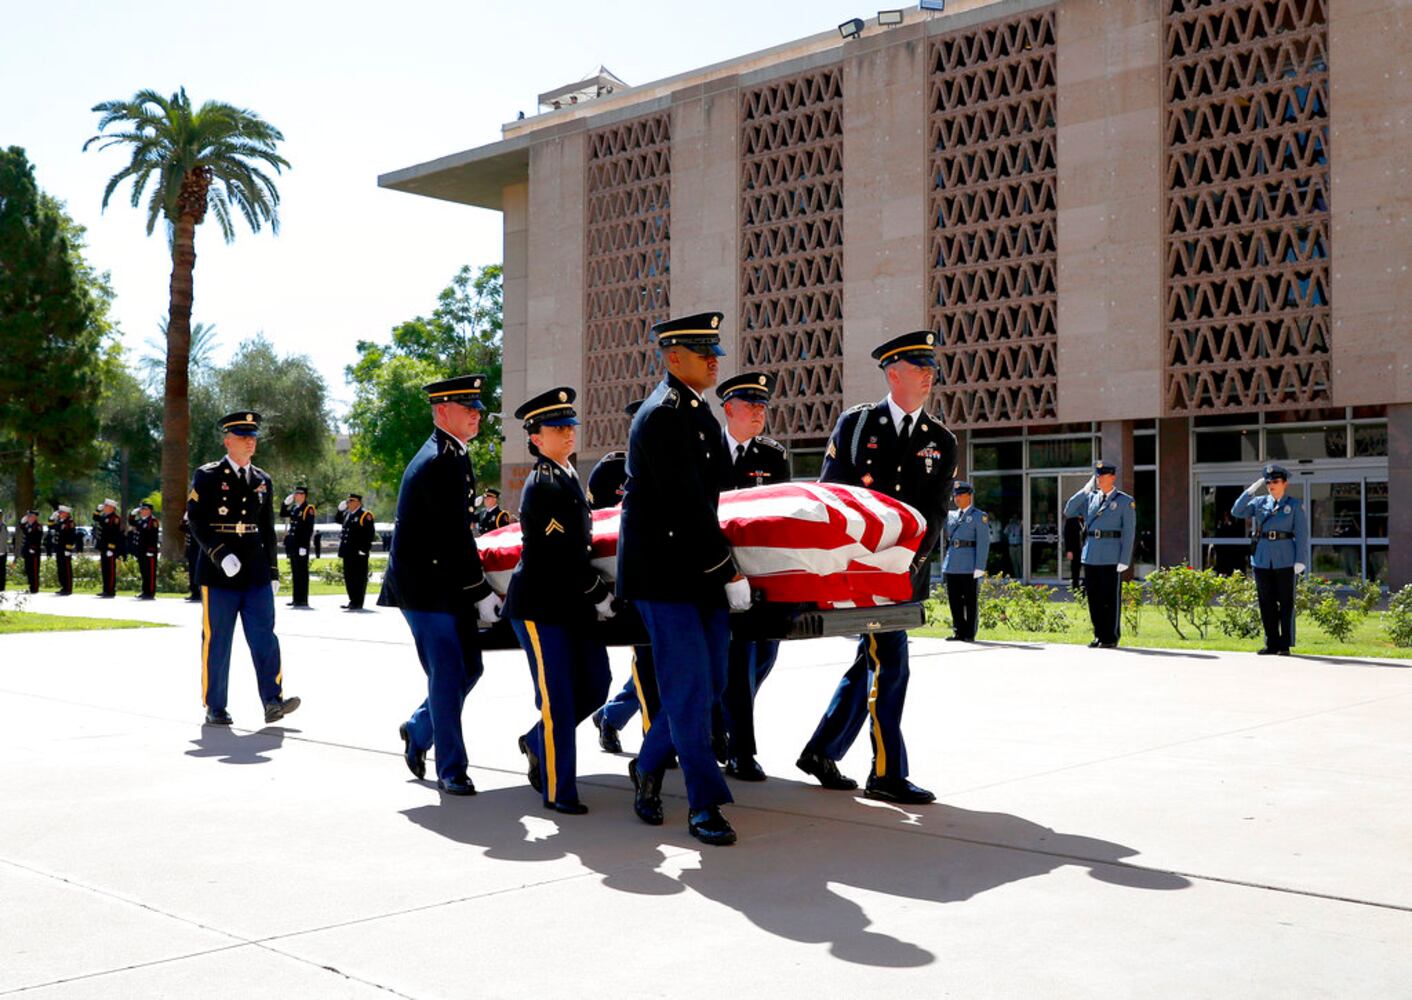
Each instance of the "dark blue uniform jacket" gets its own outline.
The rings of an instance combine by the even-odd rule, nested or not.
[[[522,533],[521,558],[508,586],[504,616],[517,619],[564,624],[594,621],[596,605],[612,592],[608,584],[591,564],[591,510],[578,480],[550,460],[540,459],[525,483],[519,514]]]
[[[243,589],[278,579],[278,561],[274,524],[274,492],[271,477],[253,465],[248,466],[248,480],[243,481],[227,458],[198,467],[194,474],[187,502],[188,531],[201,548],[202,556],[196,563],[196,581],[198,585],[226,589]],[[242,565],[235,577],[228,577],[219,565],[230,554],[236,555]]]

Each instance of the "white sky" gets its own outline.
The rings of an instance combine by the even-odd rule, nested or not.
[[[535,110],[535,95],[607,67],[630,84],[640,84],[825,30],[877,10],[844,0],[726,0],[644,3],[500,2],[322,3],[257,0],[235,5],[145,0],[0,0],[0,145],[25,147],[42,189],[66,202],[69,213],[88,228],[89,258],[98,269],[111,271],[117,316],[129,348],[140,353],[166,313],[170,261],[162,228],[147,238],[142,214],[127,207],[131,186],[126,183],[100,215],[102,187],[127,159],[118,150],[79,152],[97,125],[92,105],[150,88],[169,94],[184,85],[195,104],[213,98],[255,110],[285,133],[282,153],[293,166],[280,180],[282,233],[252,235],[240,220],[235,244],[225,245],[213,219],[198,229],[194,320],[217,324],[222,361],[240,341],[262,330],[282,352],[307,352],[324,375],[339,413],[351,396],[342,377],[358,339],[385,339],[391,325],[432,308],[437,294],[460,265],[498,262],[502,251],[500,214],[377,188],[376,175],[500,139],[500,124]]]

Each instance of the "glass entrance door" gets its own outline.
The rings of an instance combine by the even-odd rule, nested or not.
[[[1063,508],[1068,499],[1084,485],[1088,478],[1088,473],[1030,473],[1029,478],[1028,544],[1025,548],[1028,559],[1026,576],[1031,580],[1057,581],[1067,572],[1061,565]]]

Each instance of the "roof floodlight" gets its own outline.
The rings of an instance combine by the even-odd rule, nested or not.
[[[857,38],[861,33],[865,26],[865,22],[860,18],[856,17],[839,25],[838,29],[843,39],[848,39]]]
[[[945,6],[945,0],[919,0],[919,9],[926,11],[943,11]]]
[[[880,10],[877,14],[877,22],[880,26],[889,27],[901,25],[904,19],[903,14],[905,13],[900,9],[894,9],[892,10]]]

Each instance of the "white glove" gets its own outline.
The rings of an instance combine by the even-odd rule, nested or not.
[[[284,500],[284,506],[288,507],[292,505],[294,497],[294,493],[290,493]]]
[[[271,581],[272,594],[277,595],[279,591],[280,585],[280,581],[278,580]]]
[[[308,548],[302,548],[298,550],[300,556],[308,556]]]
[[[748,610],[751,605],[751,593],[748,579],[743,576],[739,579],[725,584],[726,597],[731,611],[741,611]]]
[[[1260,488],[1264,486],[1265,482],[1263,476],[1256,480],[1247,488],[1246,492],[1252,494],[1258,492]]]
[[[228,577],[234,577],[239,573],[242,564],[236,555],[228,554],[219,564]]]
[[[1096,475],[1092,475],[1088,480],[1083,487],[1082,492],[1087,493],[1093,493],[1096,488]]]
[[[1124,572],[1129,568],[1128,564],[1118,563],[1117,566],[1117,570],[1120,574]]]
[[[338,503],[337,510],[340,512],[345,512],[347,509],[347,501],[345,500]]]
[[[500,619],[503,601],[499,594],[492,593],[476,603],[476,607],[480,623],[488,628]]]
[[[611,593],[595,605],[599,620],[608,620],[614,617],[616,613],[613,608],[613,595]]]
[[[1304,563],[1296,562],[1293,566],[1296,575],[1302,575],[1305,571],[1306,567]]]
[[[973,572],[973,578],[978,579],[982,578],[986,575],[986,571],[982,569],[974,569]]]

